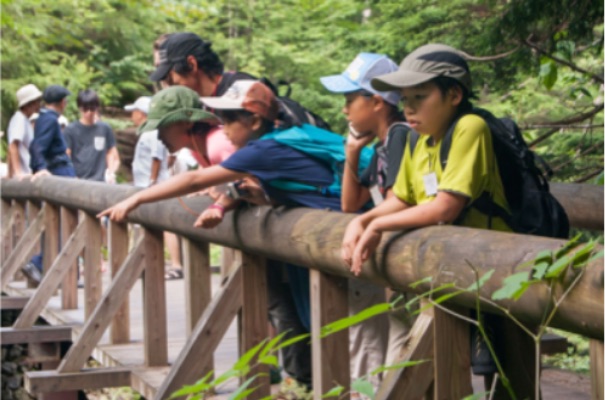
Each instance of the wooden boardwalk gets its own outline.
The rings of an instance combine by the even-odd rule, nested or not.
[[[109,345],[109,334],[107,330],[92,356],[101,364],[108,367],[133,367],[133,387],[150,400],[168,373],[170,367],[143,368],[144,361],[143,342],[143,321],[141,280],[138,280],[130,294],[130,310],[131,344]],[[168,348],[168,358],[170,363],[175,361],[186,340],[185,301],[184,280],[166,281]],[[543,398],[556,400],[571,399],[590,399],[590,378],[557,370],[548,369],[543,372],[542,379]],[[71,325],[77,336],[84,323],[84,311],[82,307],[76,310],[61,310],[60,296],[54,296],[42,313],[42,317],[52,325]],[[220,373],[229,369],[238,357],[237,324],[234,320],[214,355],[216,372]],[[5,292],[12,296],[27,296],[33,293],[33,289],[26,289],[24,282],[12,282]],[[222,399],[238,385],[233,381],[219,388],[217,399]],[[473,377],[473,387],[476,394],[483,391],[481,377]],[[219,274],[213,274],[212,285],[214,292],[221,286]],[[79,304],[84,304],[83,289],[78,290]],[[104,288],[109,284],[109,273],[104,273]]]

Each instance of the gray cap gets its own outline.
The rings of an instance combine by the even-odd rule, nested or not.
[[[371,82],[373,88],[380,91],[395,90],[418,85],[440,76],[449,77],[457,80],[471,93],[472,84],[470,71],[467,62],[459,51],[449,46],[441,44],[429,44],[418,48],[405,57],[401,63],[398,70],[394,72],[376,77]]]

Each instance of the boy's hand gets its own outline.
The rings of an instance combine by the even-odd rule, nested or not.
[[[194,227],[201,228],[210,229],[208,228],[213,228],[222,222],[224,215],[224,211],[218,208],[208,208],[203,211],[194,223]]]
[[[257,205],[271,205],[270,199],[266,195],[260,183],[254,178],[250,177],[245,177],[239,187],[243,191],[247,194],[241,198],[245,200],[250,203]]]
[[[374,253],[380,242],[382,236],[382,232],[378,231],[370,224],[361,237],[358,242],[353,253],[351,268],[351,272],[356,276],[360,274],[363,262],[369,259],[372,254]]]
[[[104,216],[108,216],[111,220],[116,222],[120,222],[124,221],[130,211],[134,210],[138,205],[136,195],[130,197],[115,205],[103,211],[97,215],[97,218],[100,218]]]
[[[366,146],[374,140],[375,135],[371,134],[367,135],[357,138],[350,133],[349,133],[347,137],[346,143],[347,149],[354,150],[360,150]]]
[[[348,225],[345,232],[341,249],[341,257],[348,266],[352,266],[352,260],[355,248],[364,231],[364,227],[359,218],[354,218]]]
[[[33,174],[32,178],[31,179],[32,182],[35,181],[40,178],[47,176],[51,176],[51,173],[46,169],[42,169]]]

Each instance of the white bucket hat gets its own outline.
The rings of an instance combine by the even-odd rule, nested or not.
[[[42,92],[33,84],[29,84],[20,88],[16,93],[18,104],[19,108],[29,103],[42,97]]]

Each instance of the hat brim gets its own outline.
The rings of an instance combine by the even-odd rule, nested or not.
[[[160,63],[162,64],[158,65],[155,71],[149,75],[150,80],[157,82],[165,79],[172,67],[172,64],[168,63]]]
[[[232,110],[245,109],[241,101],[242,100],[236,100],[230,99],[223,97],[201,97],[200,100],[207,106],[213,109],[234,109]]]
[[[202,121],[211,125],[221,125],[221,120],[216,115],[200,109],[189,109],[179,109],[165,115],[160,119],[149,119],[138,128],[137,133],[139,135],[145,132],[156,130],[176,122],[198,122]]]
[[[348,93],[358,91],[363,88],[349,79],[342,75],[331,75],[333,76],[321,77],[320,80],[324,87],[329,91],[335,93]]]
[[[126,105],[124,108],[125,111],[131,112],[138,109],[135,104],[129,104],[131,105]]]
[[[41,92],[37,94],[33,94],[22,100],[18,105],[19,108],[29,103],[34,101],[39,100],[42,98],[42,94]]]
[[[382,91],[398,90],[399,89],[418,85],[428,81],[438,76],[438,75],[407,70],[403,70],[399,70],[388,74],[377,76],[371,80],[371,85],[375,90]]]

